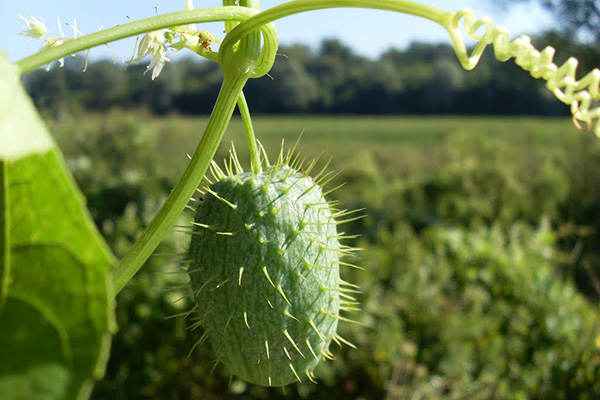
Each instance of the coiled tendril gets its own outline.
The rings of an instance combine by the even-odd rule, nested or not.
[[[494,50],[495,57],[500,61],[506,61],[514,57],[516,64],[536,78],[540,78],[546,80],[546,87],[562,102],[570,106],[574,124],[579,130],[586,131],[592,130],[600,138],[600,125],[597,121],[600,117],[600,108],[595,102],[600,100],[600,70],[594,69],[577,81],[577,71],[578,63],[577,59],[571,57],[559,67],[552,61],[556,50],[549,46],[541,51],[536,50],[531,43],[531,38],[525,35],[520,36],[513,40],[510,39],[508,31],[494,26],[491,20],[487,17],[476,19],[473,12],[469,9],[463,9],[457,12],[449,14],[441,23],[451,36],[456,54],[463,68],[470,70],[476,66],[485,48],[491,44]],[[467,51],[461,32],[460,26],[461,20],[464,27],[464,32],[471,38],[478,41],[471,53]],[[481,35],[476,32],[483,28],[486,30]]]

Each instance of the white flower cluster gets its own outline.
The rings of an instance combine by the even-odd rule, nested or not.
[[[144,73],[152,70],[152,80],[154,80],[161,72],[166,62],[171,60],[166,56],[167,46],[164,33],[163,31],[155,31],[144,35],[137,49],[137,58],[128,62],[130,63],[134,61],[138,63],[145,57],[148,55],[152,56],[151,62]]]
[[[58,24],[60,33],[59,37],[50,36],[43,19],[34,17],[30,15],[28,19],[19,14],[19,16],[27,25],[28,29],[19,33],[22,35],[30,37],[30,41],[41,39],[45,42],[43,48],[50,48],[55,47],[63,43],[66,39],[62,30],[59,17],[57,17]],[[61,67],[64,66],[64,57],[58,60]],[[77,30],[75,27],[76,23],[74,23],[73,27],[76,36]],[[49,69],[50,65],[46,68]]]
[[[138,63],[147,56],[151,56],[151,60],[145,72],[152,71],[151,78],[154,80],[161,72],[166,62],[172,61],[165,55],[168,49],[176,51],[186,48],[190,49],[198,53],[208,52],[212,51],[210,46],[213,41],[217,41],[215,37],[208,31],[197,31],[191,28],[176,27],[170,29],[151,32],[144,35],[136,44],[136,49],[132,58],[127,64]]]
[[[22,35],[31,37],[30,41],[42,38],[49,33],[46,28],[44,21],[40,17],[40,20],[30,15],[30,19],[29,20],[21,15],[19,16],[27,25],[29,29],[19,33]]]
[[[135,49],[132,59],[124,63],[128,65],[132,63],[139,63],[147,56],[151,56],[151,60],[145,72],[152,71],[151,76],[152,80],[156,79],[167,62],[172,61],[166,55],[168,49],[176,51],[186,48],[206,57],[216,60],[216,54],[212,53],[211,46],[213,42],[221,43],[219,39],[215,38],[210,32],[196,30],[194,24],[187,27],[177,27],[164,30],[149,32],[136,41]],[[61,27],[60,21],[57,17],[60,35],[56,37],[50,35],[43,20],[29,15],[29,19],[19,15],[27,25],[27,29],[19,34],[30,37],[31,41],[40,39],[44,41],[44,49],[58,46],[70,39],[65,37]],[[75,22],[70,26],[74,32],[74,40],[79,32]],[[64,66],[64,60],[62,57],[59,61],[60,67]]]

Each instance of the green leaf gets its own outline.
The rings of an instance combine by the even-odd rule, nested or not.
[[[29,399],[87,399],[94,381],[102,377],[108,357],[111,335],[114,330],[113,292],[109,285],[108,272],[115,261],[86,211],[84,200],[67,169],[59,151],[20,83],[18,72],[0,52],[0,350],[0,400]]]

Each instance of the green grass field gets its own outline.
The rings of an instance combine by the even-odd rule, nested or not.
[[[443,153],[457,142],[466,141],[481,141],[482,146],[491,144],[510,147],[521,152],[538,151],[559,152],[566,148],[578,147],[579,142],[588,143],[593,135],[581,135],[567,118],[544,118],[522,117],[513,118],[485,117],[447,117],[425,116],[414,117],[348,116],[254,116],[253,121],[257,137],[262,143],[271,157],[275,157],[280,150],[282,138],[289,147],[302,135],[299,148],[309,159],[320,155],[324,159],[333,158],[332,165],[336,168],[344,168],[355,159],[363,160],[366,154],[374,159],[386,178],[407,175],[417,169],[425,170],[438,167],[445,162]],[[155,159],[157,168],[170,170],[166,174],[175,178],[187,162],[186,154],[193,152],[208,121],[207,117],[172,116],[162,117],[153,117],[143,114],[132,114],[114,111],[104,115],[87,115],[53,124],[53,130],[59,134],[59,140],[64,137],[65,146],[72,146],[71,135],[85,135],[86,131],[119,129],[118,124],[124,120],[135,125],[135,129],[151,140],[158,150]],[[243,126],[239,118],[234,118],[229,127],[216,159],[226,157],[230,142],[234,142],[240,159],[247,165],[249,160]]]
[[[340,151],[345,155],[347,148],[368,146],[379,150],[399,145],[415,150],[423,150],[438,144],[444,139],[454,134],[462,134],[466,133],[496,136],[500,135],[508,140],[531,141],[542,143],[547,143],[566,132],[577,132],[569,119],[545,118],[441,117],[430,116],[416,117],[388,117],[376,116],[368,117],[346,116],[290,116],[257,116],[253,118],[256,133],[260,140],[269,145],[280,142],[283,137],[287,142],[294,141],[303,133],[302,147],[318,147],[333,155]],[[152,120],[152,126],[161,129],[172,129],[177,136],[190,139],[202,131],[207,121],[205,118],[168,117]],[[245,133],[240,118],[232,120],[226,139],[239,140]]]

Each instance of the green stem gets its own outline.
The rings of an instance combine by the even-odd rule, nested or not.
[[[250,152],[251,166],[251,171],[253,174],[257,174],[261,172],[260,156],[251,119],[251,116],[247,102],[243,93],[243,91],[238,98],[238,107],[244,126],[247,138],[249,148]]]
[[[53,61],[90,48],[128,37],[167,28],[195,23],[226,21],[232,20],[237,21],[243,21],[258,12],[250,8],[232,6],[230,7],[218,7],[180,11],[131,22],[91,34],[75,39],[69,40],[58,46],[46,49],[16,62],[21,74],[24,74]]]
[[[259,5],[258,0],[223,0],[222,3],[224,7],[231,6],[236,6],[245,7],[253,9],[257,11],[259,10]],[[225,32],[228,33],[236,27],[239,23],[239,21],[225,21]]]
[[[188,10],[192,10],[194,9],[193,0],[185,0],[185,9]],[[195,24],[189,24],[189,28],[195,31],[197,29]]]
[[[184,209],[207,170],[219,146],[234,110],[236,103],[244,86],[248,79],[248,74],[237,73],[233,74],[226,73],[217,101],[213,110],[204,134],[189,164],[180,180],[147,229],[128,253],[111,272],[115,297],[140,268],[158,245]]]
[[[266,24],[281,18],[295,14],[310,11],[333,8],[363,8],[385,10],[403,13],[425,18],[442,25],[446,18],[453,14],[449,12],[440,10],[434,7],[411,1],[401,0],[330,0],[326,1],[320,0],[294,0],[273,7],[262,12],[240,23],[236,27],[223,41],[223,45],[229,45],[236,42],[249,33]]]

